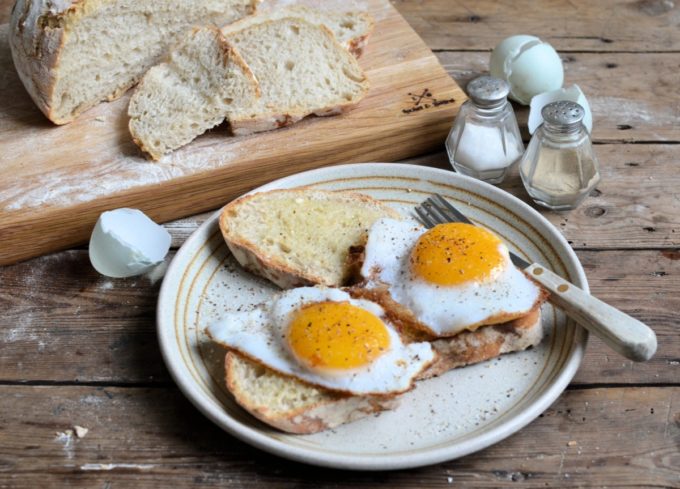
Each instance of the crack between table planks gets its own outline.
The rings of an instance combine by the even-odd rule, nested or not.
[[[142,388],[166,388],[177,387],[175,383],[171,381],[162,380],[155,382],[123,382],[119,381],[115,382],[103,381],[74,381],[32,380],[28,381],[14,380],[0,380],[0,387],[6,386],[49,387],[102,387],[131,388],[135,389]],[[676,383],[672,382],[646,383],[637,382],[631,383],[579,383],[569,384],[565,390],[588,390],[602,388],[669,388],[680,387],[680,382]]]
[[[680,53],[680,50],[671,50],[667,51],[659,50],[644,51],[630,50],[619,50],[615,51],[611,50],[569,50],[559,49],[558,54],[562,53],[577,54],[608,54],[606,55],[615,54],[675,54]],[[491,53],[492,49],[469,49],[463,48],[459,49],[435,48],[430,50],[435,54],[440,53]]]
[[[648,388],[671,388],[680,387],[680,382],[676,383],[672,382],[648,383],[643,383],[639,382],[633,383],[579,383],[569,384],[566,388],[566,390],[589,390],[603,388]]]
[[[133,381],[129,382],[121,381],[77,381],[65,380],[61,381],[51,380],[29,380],[25,381],[19,380],[0,380],[0,387],[5,386],[25,386],[56,387],[105,387],[128,388],[159,388],[176,387],[175,383],[169,380],[163,380],[147,382],[141,382]]]

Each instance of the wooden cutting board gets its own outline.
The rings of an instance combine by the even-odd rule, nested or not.
[[[140,208],[159,223],[219,207],[241,193],[273,179],[312,168],[339,163],[398,160],[441,148],[460,105],[465,99],[464,93],[447,74],[431,51],[387,0],[351,1],[352,6],[369,10],[376,20],[375,30],[360,62],[372,84],[369,94],[358,106],[345,115],[325,118],[311,117],[292,127],[246,137],[231,137],[226,124],[214,129],[159,162],[147,161],[129,138],[126,111],[129,95],[111,103],[104,103],[82,115],[77,121],[65,126],[53,126],[33,104],[14,70],[7,39],[8,25],[0,25],[0,264],[6,264],[86,242],[100,213],[118,207]]]

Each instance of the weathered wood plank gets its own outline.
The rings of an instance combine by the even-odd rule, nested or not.
[[[1,455],[0,487],[24,488],[60,486],[79,487],[114,487],[131,484],[138,488],[167,487],[264,487],[282,488],[317,487],[375,487],[379,482],[388,487],[490,487],[509,487],[519,482],[525,487],[572,487],[599,486],[606,480],[609,487],[680,487],[680,388],[626,388],[569,390],[540,417],[519,433],[483,451],[458,460],[420,469],[385,473],[351,473],[311,467],[286,461],[260,452],[220,431],[189,404],[175,388],[124,388],[1,386],[0,437]],[[69,434],[75,424],[90,430],[83,439]]]
[[[536,35],[552,43],[559,51],[680,51],[680,34],[676,28],[680,17],[680,9],[671,1],[665,0],[615,1],[589,2],[585,0],[532,2],[531,0],[507,1],[482,0],[467,4],[445,0],[392,0],[394,4],[432,49],[465,50],[485,50],[493,48],[499,41],[508,36],[520,33]],[[0,23],[7,23],[14,0],[0,0]]]
[[[447,0],[401,0],[392,2],[432,49],[463,50],[489,50],[506,37],[517,34],[533,34],[549,42],[559,51],[680,51],[680,33],[677,28],[680,17],[680,9],[675,2],[664,0],[644,0],[634,1],[614,0],[593,2],[586,0],[561,1],[557,0],[535,2],[530,0],[510,1],[480,0],[473,2],[451,2]]]
[[[0,381],[60,381],[132,383],[169,382],[158,346],[155,331],[155,312],[158,284],[152,285],[147,277],[114,280],[101,277],[90,267],[86,250],[72,250],[0,269],[0,308],[3,312],[0,321]],[[615,355],[596,339],[591,341],[581,370],[575,379],[576,383],[677,383],[680,378],[680,341],[676,326],[680,321],[680,253],[671,250],[647,251],[579,251],[594,294],[654,327],[659,339],[659,349],[655,358],[645,364],[634,364]]]
[[[587,97],[593,113],[593,139],[597,142],[680,141],[680,93],[674,89],[678,83],[678,54],[617,53],[594,54],[590,53],[571,53],[562,55],[565,69],[565,85],[578,84]],[[469,52],[444,52],[436,54],[442,64],[461,87],[465,87],[470,80],[489,70],[489,53]],[[528,108],[514,103],[519,124],[525,138],[529,137],[526,127]]]
[[[675,170],[678,160],[677,145],[596,145],[595,150],[601,165],[602,180],[595,191],[576,210],[560,213],[549,211],[532,204],[535,208],[563,233],[575,249],[618,249],[663,248],[674,249],[680,247],[680,174]],[[514,168],[500,187],[528,203],[532,202],[522,184],[517,168]],[[446,154],[442,152],[410,160],[414,163],[451,169]]]
[[[534,207],[558,228],[576,249],[669,248],[680,248],[680,173],[676,170],[679,160],[677,146],[673,145],[596,145],[595,150],[601,163],[602,181],[592,196],[586,199],[578,209],[565,213],[558,213]],[[166,225],[173,235],[173,246],[179,246],[212,212],[172,222]],[[500,187],[526,202],[530,201],[515,167]],[[407,160],[411,163],[451,169],[446,154],[442,152]]]

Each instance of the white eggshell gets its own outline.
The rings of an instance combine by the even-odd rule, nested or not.
[[[543,92],[557,89],[562,86],[564,75],[561,59],[552,46],[533,36],[520,35],[511,37],[501,42],[492,52],[490,62],[490,75],[502,78],[510,84],[510,98],[524,105],[528,105],[532,97]]]
[[[170,234],[161,226],[157,224],[139,210],[122,208],[103,213],[98,220],[92,233],[89,246],[89,257],[94,268],[100,273],[107,276],[117,278],[127,277],[141,274],[146,272],[159,263],[163,261],[170,247],[171,241]]]
[[[491,54],[490,63],[490,75],[507,81],[507,72],[510,68],[505,66],[507,61],[508,64],[517,57],[522,49],[527,46],[541,42],[539,38],[531,35],[515,35],[505,39],[495,47]]]
[[[567,88],[563,88],[542,93],[533,97],[530,104],[530,112],[528,120],[528,129],[531,135],[543,122],[543,120],[541,112],[544,106],[552,102],[564,100],[575,102],[582,106],[585,112],[583,123],[589,133],[592,131],[592,113],[586,98],[579,86],[575,84]]]

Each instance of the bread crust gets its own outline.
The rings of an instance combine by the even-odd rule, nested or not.
[[[356,58],[360,58],[363,54],[364,50],[368,43],[369,38],[373,31],[375,27],[375,22],[372,16],[366,12],[362,12],[360,15],[369,26],[365,35],[361,36],[351,39],[347,42],[347,48]]]
[[[325,392],[322,400],[304,408],[288,412],[283,415],[275,413],[266,406],[258,405],[251,401],[247,391],[248,386],[242,385],[237,376],[233,375],[235,371],[234,364],[239,359],[239,354],[231,351],[226,354],[225,365],[226,385],[238,404],[255,417],[268,424],[283,431],[296,434],[310,434],[333,428],[345,423],[353,421],[378,412],[396,408],[400,401],[399,397],[388,398],[365,396],[351,396],[335,393]],[[290,382],[298,382],[291,378]]]
[[[539,344],[543,337],[543,330],[540,306],[535,306],[528,314],[504,323],[482,327],[474,331],[464,331],[453,337],[434,339],[430,340],[433,348],[438,355],[434,363],[418,376],[417,381],[440,375],[452,369],[485,361],[499,356],[506,353],[521,351]]]
[[[17,0],[11,13],[9,41],[13,60],[16,70],[27,91],[40,110],[55,124],[66,124],[74,118],[57,118],[53,109],[53,95],[57,80],[56,69],[58,67],[61,50],[65,42],[65,31],[62,26],[65,18],[77,12],[85,0]]]
[[[262,192],[247,195],[231,202],[224,207],[220,215],[219,222],[220,229],[227,245],[237,261],[247,270],[257,275],[264,277],[283,289],[312,285],[340,286],[344,284],[333,283],[322,276],[296,269],[279,260],[275,257],[269,256],[254,243],[235,234],[231,228],[229,223],[232,213],[238,212],[238,207],[262,196]],[[400,218],[399,214],[392,208],[365,195],[343,191],[328,191],[306,188],[278,190],[272,192],[288,192],[308,196],[312,192],[327,196],[334,195],[341,195],[364,203],[381,207],[387,217]]]
[[[76,119],[79,115],[102,101],[97,100],[84,103],[71,114],[58,116],[55,109],[56,102],[54,94],[59,77],[58,71],[60,60],[68,35],[68,25],[78,20],[79,16],[84,15],[94,5],[107,3],[112,0],[17,0],[11,13],[9,42],[15,68],[30,97],[47,118],[57,125],[66,124]],[[136,77],[128,84],[105,96],[105,100],[111,101],[120,97],[140,79],[141,75]],[[250,0],[251,9],[253,13],[261,0]]]
[[[368,25],[365,34],[349,39],[344,43],[344,47],[357,58],[361,57],[371,35],[375,27],[375,22],[372,16],[367,12],[356,12],[357,17],[359,17]],[[226,35],[236,32],[242,29],[260,22],[257,17],[262,17],[262,21],[266,20],[270,10],[264,10],[257,15],[244,18],[223,27],[222,32]],[[293,7],[284,7],[283,10],[292,12],[290,17],[298,17],[297,12],[303,13],[310,10],[310,8],[300,5]]]
[[[370,82],[359,66],[363,79],[355,80],[361,84],[361,89],[354,99],[313,110],[303,107],[291,107],[285,112],[260,114],[252,117],[248,116],[230,116],[229,121],[232,133],[237,136],[244,136],[266,131],[272,130],[291,125],[310,115],[325,116],[337,115],[348,111],[363,99],[369,90]],[[335,46],[346,52],[346,48],[339,44],[332,31],[324,25],[317,25]],[[278,20],[292,20],[306,24],[313,25],[301,17],[286,17]],[[354,57],[348,53],[349,59],[356,63]],[[267,23],[273,21],[265,21],[261,23]]]

